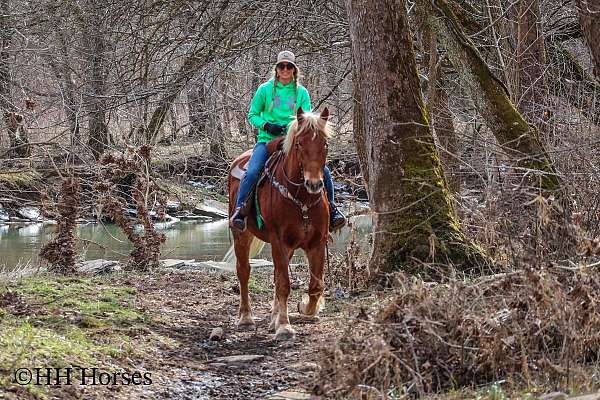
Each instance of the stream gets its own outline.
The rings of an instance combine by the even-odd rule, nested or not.
[[[162,248],[161,258],[194,259],[198,261],[221,260],[232,243],[227,220],[222,219],[211,222],[180,221],[162,226],[160,230],[168,238]],[[0,224],[0,269],[9,270],[21,266],[36,266],[43,263],[38,254],[41,246],[52,238],[56,225],[38,222],[39,223],[22,223]],[[76,232],[78,239],[78,252],[87,260],[98,259],[121,260],[126,259],[132,247],[125,236],[116,225],[110,224],[87,223],[78,225]],[[357,237],[365,240],[371,229],[371,221],[369,216],[359,216],[351,219],[357,230]],[[330,246],[330,251],[343,251],[351,231],[347,226],[340,234],[335,236],[336,240]],[[266,245],[259,257],[270,259],[270,247]]]

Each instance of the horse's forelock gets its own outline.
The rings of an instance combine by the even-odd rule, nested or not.
[[[300,128],[301,131],[307,130],[311,130],[315,136],[312,138],[316,137],[316,134],[320,134],[323,139],[328,140],[332,135],[328,121],[321,119],[319,114],[309,112],[305,112],[302,116],[302,124]],[[287,155],[292,147],[295,137],[299,132],[298,120],[295,118],[292,122],[284,140],[283,149]]]

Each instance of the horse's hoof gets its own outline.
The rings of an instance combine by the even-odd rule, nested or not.
[[[300,315],[304,315],[303,307],[304,305],[302,301],[301,301],[297,303],[297,310]]]
[[[318,313],[323,309],[324,303],[324,297],[320,296],[314,311],[313,313],[307,313],[306,311],[309,301],[309,297],[305,294],[302,299],[297,305],[297,309],[299,314],[304,317],[311,318],[317,317]]]
[[[252,317],[241,317],[237,324],[237,329],[241,331],[248,331],[255,330],[256,326],[254,321]]]
[[[269,325],[269,331],[275,332],[276,330],[277,323],[276,320],[276,316],[274,319],[273,317]]]
[[[284,341],[293,339],[295,336],[295,332],[291,325],[282,325],[277,329],[276,333],[275,338],[278,341]]]
[[[299,301],[297,305],[297,309],[298,313],[301,318],[312,318],[316,316],[316,313],[312,314],[307,313],[306,310],[307,304],[302,301]]]

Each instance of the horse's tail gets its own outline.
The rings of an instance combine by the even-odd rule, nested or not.
[[[253,258],[261,252],[265,245],[265,242],[261,241],[261,240],[254,236],[251,242],[249,256],[249,258]],[[237,261],[234,249],[234,245],[231,245],[223,259],[223,262],[229,264],[232,270],[236,270],[236,263]]]

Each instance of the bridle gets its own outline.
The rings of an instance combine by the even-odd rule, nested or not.
[[[303,165],[300,156],[301,146],[295,139],[295,143],[294,145],[296,152],[296,157],[298,161],[298,163],[300,174],[301,180],[304,175]],[[287,183],[293,186],[298,187],[303,186],[303,182],[297,183],[292,181],[287,175],[287,174],[284,167],[283,170],[283,174],[285,179]],[[327,151],[328,146],[327,141],[324,146]]]
[[[304,186],[303,182],[298,183],[294,182],[289,178],[283,165],[283,163],[281,166],[284,178],[287,184],[289,184],[296,188],[296,196],[292,195],[287,186],[277,181],[274,173],[282,162],[284,154],[282,150],[278,150],[278,153],[275,157],[273,172],[272,173],[268,167],[268,162],[265,168],[265,173],[272,186],[276,188],[284,198],[291,200],[301,212],[302,215],[304,231],[308,231],[309,219],[308,211],[319,204],[322,199],[321,193],[315,193],[318,195],[314,201],[307,205],[305,204],[297,198],[300,188]],[[303,167],[300,156],[301,147],[294,137],[295,142],[294,146],[296,151],[296,155],[300,172],[301,180],[304,175],[303,171]],[[324,147],[327,149],[327,142]]]

